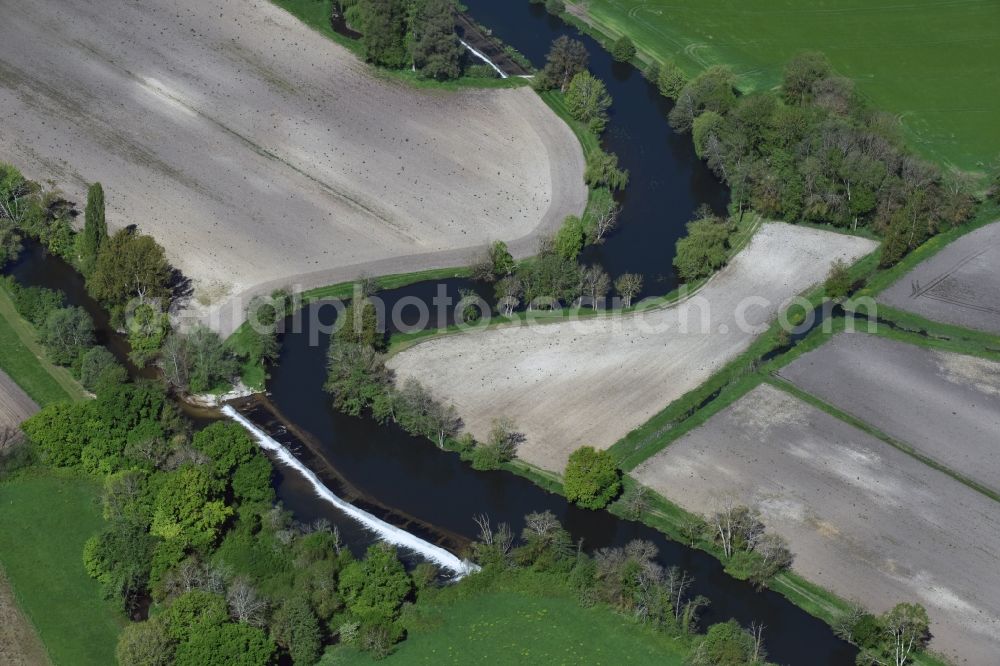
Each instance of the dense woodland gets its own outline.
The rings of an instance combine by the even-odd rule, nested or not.
[[[484,64],[471,62],[459,42],[455,30],[455,10],[453,0],[341,0],[334,8],[334,12],[342,12],[349,26],[360,33],[365,57],[371,63],[391,69],[412,69],[425,78],[442,81],[459,78],[463,74],[494,77],[494,71]]]
[[[697,153],[731,189],[733,205],[739,216],[749,207],[765,217],[829,225],[847,230],[867,230],[882,237],[881,266],[890,266],[933,235],[970,219],[977,203],[970,192],[970,183],[912,154],[903,144],[895,118],[868,107],[855,91],[851,80],[836,74],[822,54],[805,53],[792,60],[786,68],[781,90],[739,95],[734,74],[725,66],[714,66],[686,82],[676,65],[657,66],[647,73],[675,103],[668,119],[678,132],[691,132]]]

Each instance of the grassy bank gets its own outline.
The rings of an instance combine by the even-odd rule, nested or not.
[[[52,660],[56,665],[103,666],[114,663],[114,647],[124,619],[110,601],[104,600],[100,584],[86,575],[81,561],[85,540],[99,531],[103,524],[98,497],[100,487],[93,481],[78,475],[39,470],[0,483],[0,561],[7,574],[19,604],[36,629]]]
[[[31,325],[20,317],[6,291],[0,287],[0,369],[6,372],[40,407],[61,400],[82,400],[86,394],[67,369],[55,366],[47,358],[36,338],[36,334]]]
[[[475,586],[463,585],[444,588],[403,618],[409,631],[407,639],[387,661],[391,664],[464,664],[473,661],[494,664],[578,664],[655,663],[667,666],[680,666],[687,651],[687,639],[676,639],[626,618],[601,605],[585,608],[570,592],[551,585],[538,589],[546,581],[540,576],[524,571],[511,574],[511,579],[482,590]],[[371,657],[355,651],[332,649],[321,665],[371,663]]]
[[[983,171],[1000,151],[1000,130],[989,111],[1000,102],[1000,80],[990,76],[990,64],[1000,58],[1000,40],[995,39],[995,26],[1000,17],[997,5],[988,0],[944,4],[930,0],[891,0],[876,7],[862,0],[850,0],[833,6],[814,0],[788,5],[759,0],[737,3],[726,0],[592,0],[569,2],[570,13],[581,16],[608,39],[628,34],[647,60],[674,60],[691,75],[715,64],[733,66],[745,90],[767,90],[779,83],[784,63],[803,49],[824,51],[838,71],[854,80],[858,90],[876,106],[896,114],[911,145],[930,158],[969,171]]]

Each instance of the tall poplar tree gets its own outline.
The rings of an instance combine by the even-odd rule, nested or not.
[[[81,269],[85,275],[90,275],[95,267],[98,255],[108,236],[105,215],[105,204],[103,188],[100,183],[94,183],[88,190],[85,214],[85,223],[80,242]]]

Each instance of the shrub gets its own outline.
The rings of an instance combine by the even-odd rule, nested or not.
[[[621,190],[626,187],[629,179],[629,171],[618,168],[618,158],[616,154],[600,151],[590,156],[587,161],[584,177],[586,182],[593,187],[606,186],[613,190]]]
[[[688,235],[678,241],[674,265],[680,277],[687,281],[708,277],[728,261],[729,239],[733,228],[728,222],[711,218],[706,218],[692,222],[687,225]]]
[[[827,296],[834,300],[839,300],[845,298],[851,290],[852,284],[852,280],[846,263],[842,260],[838,259],[834,263],[824,284],[824,289]]]
[[[585,508],[600,509],[606,506],[621,492],[621,473],[618,469],[613,458],[609,452],[596,450],[592,447],[582,447],[571,453],[564,475],[564,491],[568,499]]]
[[[575,215],[571,215],[566,217],[561,227],[555,236],[554,241],[555,251],[561,256],[570,260],[575,260],[582,249],[584,245],[584,234],[583,225],[581,219]]]
[[[504,463],[511,461],[515,456],[517,444],[523,439],[523,435],[516,431],[513,424],[510,420],[502,418],[494,421],[486,443],[478,445],[473,451],[471,457],[473,468],[479,470],[488,470],[497,469]]]
[[[12,276],[5,276],[4,285],[10,295],[15,308],[20,315],[37,329],[41,330],[45,324],[51,312],[63,308],[66,300],[61,292],[41,287],[30,286],[26,287],[19,285]]]
[[[656,84],[662,95],[671,99],[677,99],[681,91],[687,83],[687,78],[681,69],[673,61],[669,61],[659,66],[657,73]]]
[[[614,44],[611,50],[612,57],[619,62],[630,62],[636,55],[636,48],[633,42],[628,36],[621,36]]]

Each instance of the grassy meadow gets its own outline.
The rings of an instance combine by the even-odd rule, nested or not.
[[[995,123],[996,108],[1000,101],[1000,79],[995,74],[996,62],[1000,61],[1000,4],[992,0],[882,0],[876,3],[861,0],[702,0],[573,0],[567,4],[582,6],[601,31],[613,35],[629,34],[640,50],[662,60],[673,59],[690,74],[717,63],[733,66],[746,90],[769,88],[779,83],[784,62],[802,50],[823,50],[840,73],[851,78],[874,106],[897,115],[912,146],[931,159],[969,171],[984,171],[1000,159],[1000,124]]]
[[[385,663],[443,665],[475,662],[512,666],[525,663],[548,664],[657,664],[661,666],[680,666],[688,649],[687,641],[675,639],[632,621],[601,606],[586,608],[568,593],[539,594],[518,591],[517,583],[482,593],[470,593],[463,588],[444,589],[427,606],[419,606],[420,616],[404,618],[409,631],[408,638]],[[369,655],[353,650],[332,648],[320,665],[373,663]]]
[[[0,565],[6,572],[19,605],[35,628],[54,665],[103,666],[115,663],[114,649],[124,618],[110,601],[104,600],[100,584],[87,575],[83,566],[82,555],[84,542],[103,527],[97,482],[74,474],[40,471],[21,475],[0,483]]]

